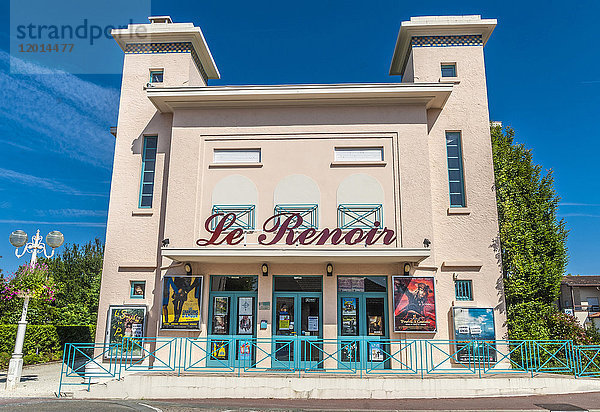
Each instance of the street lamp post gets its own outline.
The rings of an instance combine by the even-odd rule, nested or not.
[[[64,237],[62,233],[58,231],[51,231],[46,237],[46,243],[42,243],[43,239],[38,229],[36,234],[32,237],[32,241],[28,243],[28,235],[23,231],[17,230],[10,234],[9,241],[15,248],[15,255],[19,258],[25,255],[25,253],[31,253],[31,258],[30,265],[33,267],[37,260],[37,254],[42,252],[47,258],[51,258],[54,254],[55,248],[60,247],[64,241]],[[26,318],[30,295],[25,295],[21,317],[18,326],[14,351],[10,360],[8,370],[6,384],[6,389],[14,389],[21,379],[23,363],[23,353],[22,353],[27,323]],[[50,255],[46,250],[46,244],[52,248]],[[23,251],[19,254],[19,248],[24,246]]]

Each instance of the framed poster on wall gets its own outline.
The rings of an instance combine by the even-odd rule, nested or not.
[[[435,332],[437,328],[436,317],[435,296],[434,277],[403,276],[393,276],[394,322],[394,332]]]
[[[454,337],[456,341],[456,357],[459,362],[469,362],[476,359],[495,362],[496,358],[494,313],[492,308],[477,308],[471,307],[467,308],[453,307]]]
[[[163,280],[163,295],[161,325],[161,329],[179,329],[198,330],[200,327],[202,302],[203,276],[165,276]]]
[[[140,359],[142,356],[142,347],[136,343],[136,338],[141,338],[145,336],[146,306],[136,306],[123,305],[119,306],[110,306],[108,311],[106,332],[105,339],[105,358],[114,358],[121,355],[109,350],[109,344],[122,343],[124,337],[130,338],[124,346],[125,355],[131,359]]]

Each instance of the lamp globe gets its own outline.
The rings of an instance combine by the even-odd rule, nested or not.
[[[46,244],[50,246],[50,247],[54,249],[59,247],[63,244],[64,240],[64,235],[59,231],[51,231],[46,237]]]
[[[28,240],[28,236],[24,231],[20,230],[15,230],[10,234],[9,238],[10,244],[16,248],[17,248],[21,247],[26,244]]]

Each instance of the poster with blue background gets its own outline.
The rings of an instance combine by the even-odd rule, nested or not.
[[[453,308],[454,332],[454,336],[456,341],[456,357],[459,362],[469,362],[475,359],[494,362],[496,358],[496,352],[494,343],[495,339],[494,312],[492,308],[458,308]]]

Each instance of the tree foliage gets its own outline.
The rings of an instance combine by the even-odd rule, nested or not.
[[[548,171],[544,174],[541,166],[533,163],[531,150],[514,142],[514,131],[510,128],[503,129],[499,126],[492,126],[491,130],[500,234],[503,276],[508,318],[509,335],[511,339],[547,339],[552,337],[556,310],[554,303],[558,299],[560,292],[560,283],[568,260],[566,242],[568,232],[565,227],[565,220],[557,220],[557,210],[560,199],[555,192],[552,171]]]
[[[98,238],[83,245],[74,244],[65,246],[61,254],[51,259],[39,259],[37,267],[47,267],[47,275],[53,285],[53,299],[35,299],[30,302],[27,318],[29,324],[78,325],[96,324],[102,265],[103,261],[104,245]],[[0,324],[14,324],[19,320],[21,313],[22,299],[16,298],[0,299]],[[17,271],[13,277],[6,279],[0,287],[0,294],[6,295],[14,292],[11,286],[19,278],[26,279],[33,282],[33,277],[24,276],[27,272],[28,265],[23,265]]]

